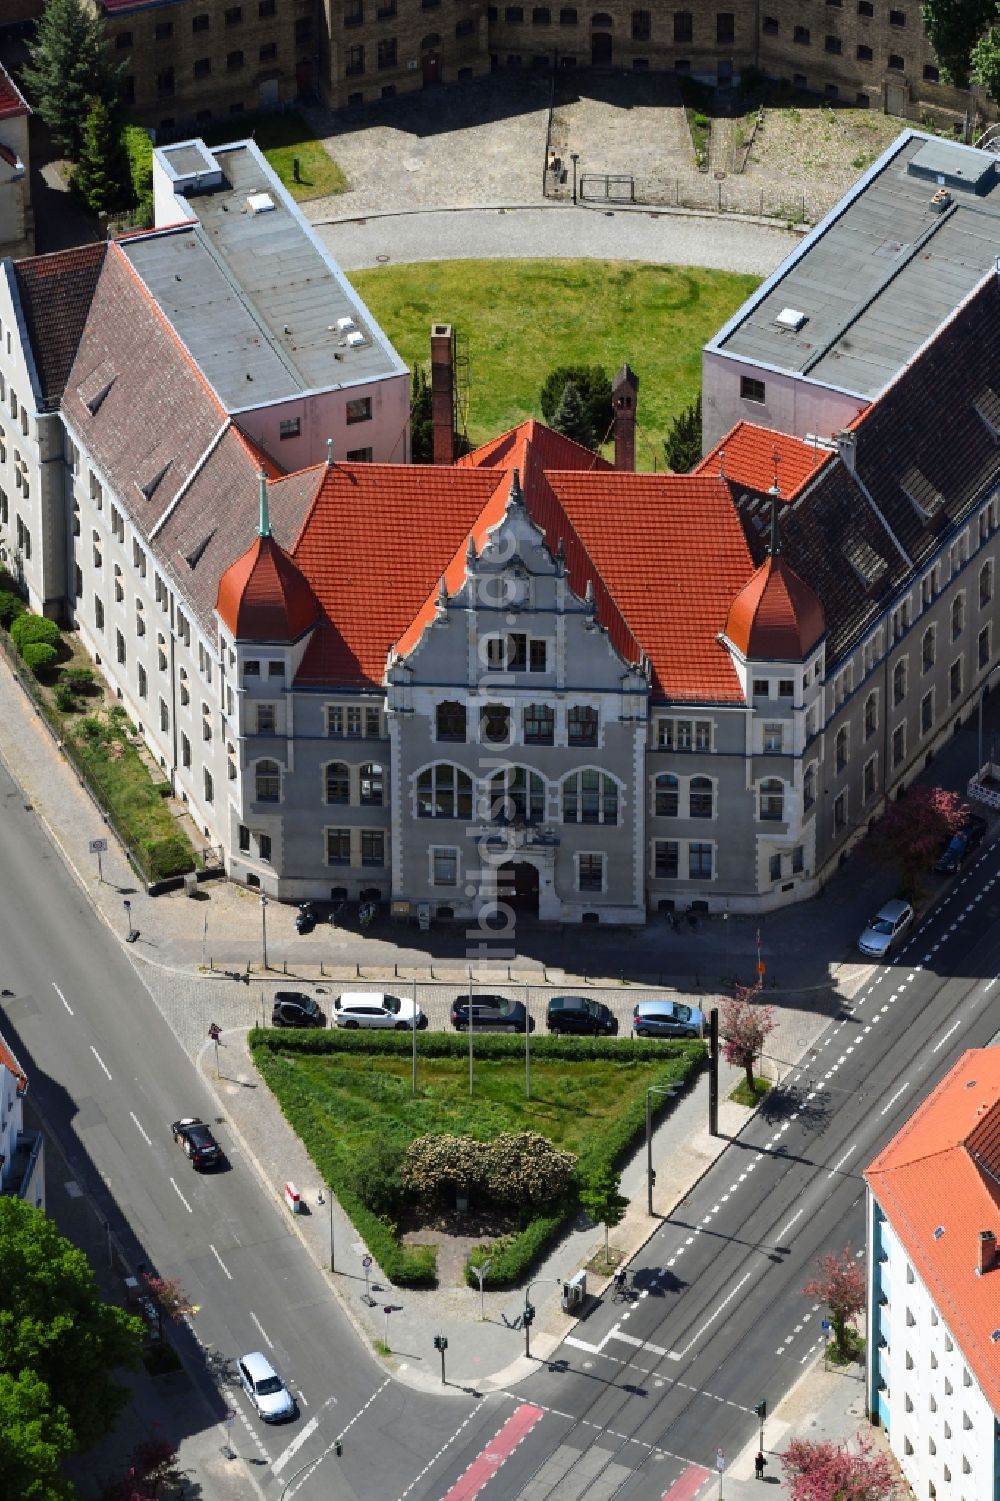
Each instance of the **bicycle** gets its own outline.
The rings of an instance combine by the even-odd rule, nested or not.
[[[632,1302],[632,1292],[628,1284],[628,1273],[623,1269],[615,1273],[613,1284],[612,1303]]]

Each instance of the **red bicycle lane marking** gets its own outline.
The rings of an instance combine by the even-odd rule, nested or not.
[[[542,1409],[525,1403],[518,1408],[504,1424],[484,1450],[477,1456],[442,1499],[442,1501],[473,1501],[506,1460],[544,1415]]]
[[[706,1480],[711,1478],[711,1472],[698,1465],[690,1465],[679,1478],[663,1496],[660,1501],[692,1501]]]

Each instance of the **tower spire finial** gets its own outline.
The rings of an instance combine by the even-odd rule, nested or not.
[[[776,449],[772,456],[774,471],[774,482],[769,492],[771,499],[771,515],[770,538],[768,550],[771,557],[776,557],[780,554],[781,548],[778,517],[778,509],[781,493],[778,477],[778,472],[780,457]]]
[[[259,473],[259,514],[258,535],[263,538],[271,536],[268,507],[267,484],[267,475],[262,469]]]

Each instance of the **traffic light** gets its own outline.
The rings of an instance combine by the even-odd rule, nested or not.
[[[766,1400],[762,1400],[752,1409],[762,1424],[767,1416],[767,1405]]]
[[[342,1443],[339,1439],[335,1441],[334,1448],[335,1457],[339,1458],[342,1456],[343,1448]]]
[[[530,1327],[534,1319],[535,1314],[535,1310],[534,1306],[526,1302],[523,1317],[523,1321],[525,1328]]]
[[[442,1335],[434,1335],[434,1345],[435,1349],[443,1353],[448,1347],[448,1338]]]

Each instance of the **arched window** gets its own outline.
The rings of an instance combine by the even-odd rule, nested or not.
[[[517,821],[527,823],[541,822],[545,815],[545,786],[542,777],[521,767],[507,767],[490,778],[490,805],[489,814],[491,821],[504,823]]]
[[[328,764],[325,770],[325,801],[329,804],[348,804],[350,800],[350,780],[349,767],[344,762],[334,762]]]
[[[866,697],[864,714],[865,738],[867,739],[876,733],[878,721],[877,702],[877,694],[873,692]]]
[[[281,794],[281,773],[279,764],[272,760],[262,760],[257,762],[255,770],[256,798],[257,802],[279,802]]]
[[[713,784],[710,778],[703,776],[692,777],[689,784],[689,816],[693,818],[712,818],[714,814],[714,791]]]
[[[437,705],[436,714],[436,737],[438,741],[465,742],[467,737],[465,704],[453,701],[444,701]]]
[[[420,45],[421,51],[430,51],[440,46],[440,35],[436,33],[432,33],[423,37]]]
[[[618,824],[618,786],[610,776],[593,769],[587,769],[565,777],[562,786],[563,821],[567,823],[591,823]]]
[[[594,13],[591,24],[593,29],[611,29],[613,25],[613,19],[611,15],[606,13]]]
[[[784,784],[779,778],[770,778],[762,781],[760,785],[760,797],[759,816],[760,820],[781,821],[784,815]]]
[[[524,711],[524,740],[526,744],[539,745],[552,745],[554,741],[554,711],[551,706],[544,704],[528,704]]]
[[[811,764],[805,771],[803,779],[803,808],[807,811],[814,805],[816,793],[816,769],[815,764]]]
[[[905,658],[896,663],[893,673],[893,706],[900,704],[906,695],[906,660]]]
[[[472,776],[455,766],[447,763],[439,763],[425,769],[419,774],[417,782],[417,814],[423,818],[457,818],[472,819]]]
[[[227,742],[226,748],[228,772],[228,776],[230,780],[237,780],[237,768],[235,748],[231,742]]]
[[[961,635],[964,628],[965,616],[965,593],[959,593],[953,601],[951,611],[951,632],[953,641]]]
[[[846,726],[838,731],[835,742],[835,767],[838,772],[846,767],[848,759],[848,732]]]
[[[363,806],[382,806],[383,801],[384,770],[382,765],[377,763],[365,763],[360,770],[360,800]]]
[[[654,790],[654,809],[657,816],[677,817],[679,811],[678,802],[678,779],[675,775],[668,773],[658,775],[655,779]]]

